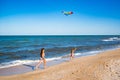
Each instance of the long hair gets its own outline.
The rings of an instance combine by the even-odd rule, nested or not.
[[[40,53],[40,57],[42,57],[43,52],[44,48],[42,48]]]
[[[77,48],[72,48],[71,51],[72,54],[76,49]]]

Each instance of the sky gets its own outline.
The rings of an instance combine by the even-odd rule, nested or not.
[[[120,35],[120,0],[0,0],[0,35]],[[67,16],[62,13],[62,11],[71,11],[74,13],[71,15]]]

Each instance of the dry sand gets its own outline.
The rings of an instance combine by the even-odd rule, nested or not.
[[[0,80],[120,80],[120,49],[116,49],[118,50],[108,51],[95,55],[91,56],[87,56],[75,59],[69,62],[68,61],[54,66],[49,67],[43,70],[38,70],[31,72],[30,72],[23,74],[19,74],[11,76],[2,76],[1,75]]]

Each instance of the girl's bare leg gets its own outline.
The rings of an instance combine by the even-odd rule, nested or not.
[[[42,61],[40,59],[39,63],[35,66],[35,70],[36,68],[37,70],[40,65]]]
[[[46,59],[44,57],[43,61],[44,65],[44,70],[46,67]]]
[[[74,55],[70,56],[70,60],[71,60],[75,57],[73,56]]]
[[[70,55],[70,60],[72,60],[72,57]]]
[[[74,58],[74,56],[71,57]]]

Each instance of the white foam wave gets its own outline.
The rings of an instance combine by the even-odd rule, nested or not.
[[[110,38],[101,40],[104,41],[119,41],[120,39],[120,37],[112,37]]]
[[[3,63],[0,64],[0,68],[5,68],[15,66],[24,64],[28,63],[26,64],[30,63],[38,61],[39,60],[16,60],[14,61]]]
[[[91,54],[96,54],[101,52],[103,51],[89,51],[91,52],[87,52],[86,55]]]
[[[47,61],[58,60],[62,58],[60,57],[56,57],[54,58],[48,58],[46,59]]]
[[[77,53],[79,54],[75,56],[86,56],[91,55],[95,55],[104,51],[105,50],[93,50],[95,51],[90,51],[81,53]]]
[[[38,62],[40,60],[16,60],[14,61],[2,63],[0,64],[0,68],[6,68],[19,65],[32,63]],[[57,57],[53,58],[47,58],[46,61],[49,61],[61,59],[61,57]]]
[[[81,55],[81,53],[75,53],[76,56]]]

